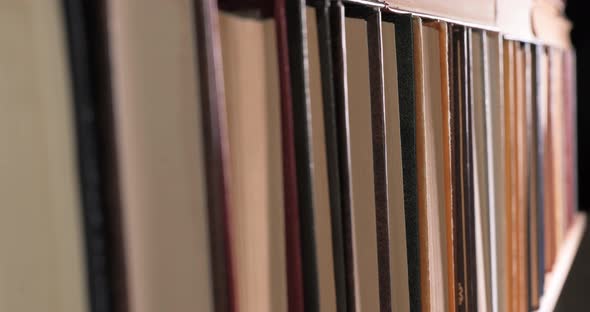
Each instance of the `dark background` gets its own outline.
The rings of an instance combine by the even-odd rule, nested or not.
[[[587,0],[568,0],[566,7],[566,14],[573,24],[571,35],[572,42],[576,50],[577,56],[577,78],[578,84],[577,88],[578,106],[578,145],[579,189],[579,199],[580,209],[587,211],[590,206],[590,196],[584,194],[584,191],[590,183],[590,164],[584,160],[590,157],[590,147],[586,144],[584,139],[590,130],[590,108],[585,103],[590,95],[590,90],[588,82],[590,78],[590,16],[585,8],[590,4]]]
[[[585,192],[590,184],[590,164],[585,160],[590,158],[590,148],[585,140],[590,131],[590,107],[584,104],[590,99],[590,53],[590,17],[586,9],[590,3],[584,0],[567,0],[566,14],[573,23],[571,38],[577,54],[577,63],[578,133],[578,152],[579,206],[581,210],[587,211],[590,206],[590,193]],[[590,232],[587,225],[585,234],[557,305],[556,311],[590,311]]]

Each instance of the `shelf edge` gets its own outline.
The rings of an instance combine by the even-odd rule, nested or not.
[[[542,297],[541,298],[539,308],[534,312],[550,312],[554,310],[561,294],[563,287],[568,276],[572,265],[578,250],[586,227],[586,214],[582,212],[578,212],[572,225],[571,226],[559,251],[559,255],[552,272],[546,274],[546,279],[547,283]]]

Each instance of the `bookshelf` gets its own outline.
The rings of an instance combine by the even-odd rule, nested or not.
[[[585,213],[578,213],[575,217],[574,222],[567,234],[565,238],[565,242],[559,252],[559,256],[556,262],[555,267],[553,272],[547,273],[546,278],[547,283],[545,288],[544,295],[541,297],[540,306],[535,312],[550,312],[554,310],[561,294],[564,285],[579,248],[583,236],[586,230],[587,224],[587,217]]]
[[[0,66],[9,73],[0,79],[0,119],[0,250],[10,250],[0,261],[0,301],[1,311],[96,312],[149,312],[172,311],[234,312],[375,311],[387,312],[434,311],[553,312],[587,227],[587,216],[576,209],[575,53],[568,38],[571,25],[563,15],[563,0],[213,0],[138,1],[100,0],[87,3],[80,0],[0,1]]]

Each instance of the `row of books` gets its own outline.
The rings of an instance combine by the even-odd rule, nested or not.
[[[489,29],[402,11],[371,1],[275,1],[268,8],[251,2],[221,1],[221,11],[213,1],[51,1],[0,1],[0,43],[0,100],[0,207],[0,310],[15,311],[450,311],[525,311],[537,309],[568,232],[577,216],[574,51],[530,41],[522,42]]]

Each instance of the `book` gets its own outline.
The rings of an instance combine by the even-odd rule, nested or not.
[[[489,164],[487,138],[489,130],[489,124],[486,119],[488,113],[486,109],[489,99],[489,90],[485,84],[485,59],[487,53],[484,46],[485,32],[473,31],[471,45],[471,70],[473,90],[473,136],[474,140],[473,147],[474,162],[473,167],[475,213],[477,282],[478,311],[491,311],[491,301],[490,234],[490,218],[491,196],[489,186],[488,168]]]
[[[377,249],[379,281],[379,303],[381,311],[391,311],[391,279],[390,256],[390,215],[389,210],[390,206],[389,189],[389,172],[387,167],[388,157],[387,153],[386,122],[386,114],[384,70],[382,34],[382,16],[380,11],[370,10],[366,12],[369,65],[370,95],[371,121],[373,158],[376,236],[378,244]]]
[[[352,200],[351,205],[352,230],[355,280],[354,284],[356,295],[356,309],[372,311],[379,311],[379,300],[378,269],[375,210],[373,159],[371,132],[370,92],[366,20],[353,18],[345,18],[346,39],[346,52],[347,69],[346,74],[348,89],[348,114],[350,166],[350,187]]]
[[[513,213],[513,236],[515,241],[513,261],[515,276],[515,284],[516,290],[514,293],[513,309],[520,310],[527,309],[526,280],[527,260],[526,245],[527,239],[526,235],[527,217],[526,211],[527,207],[526,192],[526,135],[525,131],[526,121],[526,103],[527,99],[525,79],[526,63],[526,45],[521,43],[516,43],[515,52],[515,100],[514,104],[515,108],[514,128],[515,130],[515,170],[516,186],[515,190],[516,202]]]
[[[383,63],[382,30],[381,15],[379,11],[362,9],[352,6],[346,9],[347,17],[358,19],[365,21],[368,65],[370,117],[373,177],[373,191],[375,212],[375,228],[377,244],[377,259],[379,294],[379,310],[384,311],[391,311],[391,278],[389,240],[390,242],[389,227],[389,209],[388,178],[387,161],[386,126]]]
[[[518,181],[517,188],[517,227],[518,247],[517,251],[518,293],[518,305],[519,309],[528,309],[528,279],[528,228],[529,224],[528,209],[530,208],[528,200],[528,185],[527,180],[528,176],[527,163],[528,146],[527,133],[527,106],[530,96],[529,84],[528,83],[530,74],[528,70],[530,62],[530,52],[528,44],[518,44],[516,51],[516,86],[517,90],[516,103],[517,156],[517,177]]]
[[[543,294],[545,282],[546,244],[546,239],[547,235],[546,228],[546,217],[547,205],[545,201],[545,186],[547,179],[545,175],[544,165],[547,159],[546,150],[547,141],[545,141],[547,124],[547,105],[549,92],[548,83],[548,61],[546,52],[543,47],[537,47],[535,55],[536,65],[536,71],[537,101],[533,106],[533,110],[535,131],[536,154],[537,166],[536,166],[538,219],[537,223],[538,227],[538,245],[537,249],[538,255],[538,259],[539,297]]]
[[[527,65],[530,89],[530,99],[527,105],[527,112],[528,116],[527,120],[528,136],[528,169],[529,173],[528,178],[528,209],[529,213],[528,218],[529,225],[528,256],[529,262],[528,266],[529,278],[528,282],[529,286],[529,308],[534,309],[538,308],[540,297],[541,274],[539,268],[541,261],[539,257],[539,246],[541,227],[539,222],[542,218],[540,210],[542,203],[539,199],[540,198],[539,181],[541,177],[539,174],[539,159],[541,159],[542,142],[539,141],[538,128],[538,113],[540,88],[538,50],[536,47],[532,47],[530,54],[530,60]]]
[[[446,292],[448,303],[448,311],[455,311],[456,304],[455,271],[453,230],[454,224],[453,215],[456,208],[455,203],[455,192],[453,180],[453,175],[454,165],[452,161],[453,154],[452,137],[453,133],[451,100],[450,65],[449,53],[451,48],[450,43],[449,27],[447,23],[441,22],[430,22],[428,24],[438,29],[440,56],[441,97],[442,125],[442,139],[444,171],[445,204],[444,212],[445,216],[446,254],[446,284],[448,288]]]
[[[474,162],[473,143],[474,145],[474,129],[473,125],[474,121],[473,111],[474,107],[472,59],[472,53],[473,29],[467,28],[463,28],[463,41],[460,47],[464,53],[458,54],[463,56],[461,63],[461,71],[464,75],[460,81],[464,90],[465,98],[462,109],[462,142],[461,151],[463,159],[462,166],[463,196],[464,214],[466,245],[466,266],[467,278],[466,283],[468,290],[467,310],[471,311],[476,310],[478,306],[477,285],[478,285],[477,266],[477,238],[475,197]]]
[[[440,285],[446,285],[447,267],[446,221],[445,208],[443,141],[442,95],[440,42],[439,29],[423,25],[421,19],[415,17],[414,22],[415,31],[414,36],[415,52],[417,56],[415,60],[416,80],[416,109],[417,135],[416,139],[418,166],[418,193],[419,213],[422,218],[420,223],[421,245],[427,252],[421,255],[422,269],[421,276],[425,282],[423,290],[428,299],[423,302],[423,308],[427,310],[448,308],[448,295]]]
[[[506,252],[505,247],[507,243],[506,224],[505,216],[507,207],[506,200],[506,178],[505,140],[504,122],[505,118],[504,87],[504,66],[503,41],[499,33],[486,32],[484,43],[487,59],[486,81],[485,85],[489,92],[489,109],[486,114],[489,127],[488,133],[491,137],[491,151],[487,153],[494,159],[489,164],[490,191],[491,195],[490,231],[491,283],[492,311],[503,311],[507,309],[505,288],[509,281],[506,274]]]
[[[477,294],[476,290],[477,278],[475,270],[475,251],[473,191],[471,146],[472,142],[471,127],[471,95],[469,58],[470,34],[468,30],[460,26],[453,26],[450,31],[450,40],[452,47],[449,57],[452,81],[451,88],[451,101],[453,109],[451,116],[452,124],[452,132],[451,143],[452,149],[453,177],[455,199],[453,223],[454,235],[454,244],[456,311],[469,311],[477,308]]]
[[[223,79],[221,45],[220,41],[219,18],[216,3],[210,0],[194,2],[195,30],[199,75],[208,79],[199,79],[199,89],[201,96],[201,116],[204,148],[207,152],[205,158],[206,166],[205,170],[207,185],[207,200],[211,258],[211,268],[215,309],[219,311],[237,311],[237,295],[233,254],[231,221],[230,176],[229,146],[227,118],[227,107],[225,101]]]
[[[331,11],[326,2],[315,8],[315,20],[310,13],[308,29],[309,33],[310,59],[310,90],[312,107],[319,100],[314,100],[317,86],[313,73],[315,64],[313,47],[317,44],[318,52],[318,63],[321,79],[321,93],[323,124],[323,134],[318,131],[315,137],[323,135],[329,193],[330,217],[330,233],[332,240],[332,260],[334,279],[334,286],[336,309],[345,311],[352,296],[348,296],[349,284],[352,275],[347,274],[350,264],[348,251],[350,217],[348,217],[349,205],[344,205],[348,202],[345,196],[347,185],[343,180],[347,177],[348,167],[340,161],[348,154],[340,152],[345,150],[346,135],[338,128],[342,112],[337,105],[344,105],[336,101],[345,99],[342,93],[337,92],[336,86],[340,86],[338,91],[344,91],[340,83],[345,83],[343,68],[346,64],[341,59],[342,29],[342,15],[331,17]],[[320,307],[327,309],[333,308],[330,301],[324,305],[325,300],[332,300],[329,296],[321,296],[323,289],[322,274],[319,278],[320,294]],[[314,22],[317,29],[317,43],[312,41],[316,32],[313,28]],[[332,28],[332,20],[337,20],[338,27]],[[321,154],[322,148],[314,148],[314,153]],[[312,117],[312,121],[319,123],[318,117]],[[322,261],[318,260],[318,269],[322,265]],[[331,35],[334,31],[337,35],[332,39]],[[343,13],[338,7],[336,13]],[[337,52],[332,56],[333,49]],[[317,217],[319,223],[322,217]],[[318,206],[317,212],[322,207]],[[317,246],[323,243],[318,242]]]
[[[536,250],[532,247],[537,244],[536,225],[537,218],[536,211],[536,203],[532,194],[532,188],[534,188],[533,169],[531,165],[535,161],[532,156],[533,149],[532,134],[532,107],[534,100],[533,81],[533,59],[531,45],[524,45],[524,83],[525,95],[523,111],[524,116],[523,121],[524,133],[523,137],[525,150],[523,156],[525,163],[523,167],[524,173],[523,177],[525,185],[523,189],[525,200],[525,213],[523,218],[525,223],[523,230],[524,234],[524,245],[523,252],[525,255],[525,262],[522,264],[523,268],[525,294],[524,298],[525,304],[527,309],[531,309],[532,297],[531,291],[536,289],[537,285],[532,283],[533,280],[538,281],[537,276],[533,277],[533,269],[536,273],[537,266]]]
[[[106,6],[104,2],[83,3],[68,0],[63,2],[63,15],[67,36],[72,103],[75,119],[76,143],[80,201],[83,222],[84,242],[88,291],[88,305],[92,311],[111,311],[115,309],[126,309],[127,305],[126,295],[125,252],[122,237],[121,217],[115,130],[113,126],[113,113],[108,46],[108,35],[105,20]]]
[[[351,173],[350,137],[348,132],[350,121],[347,71],[347,55],[346,50],[347,46],[345,22],[345,10],[343,4],[339,2],[331,4],[328,18],[330,23],[330,32],[333,37],[331,41],[331,51],[333,70],[330,77],[327,81],[333,81],[334,99],[334,115],[333,119],[336,126],[331,136],[337,138],[337,150],[328,149],[329,155],[337,154],[338,164],[338,171],[331,169],[332,177],[336,176],[340,179],[332,178],[332,187],[331,194],[340,195],[336,198],[341,199],[340,206],[332,208],[333,225],[338,225],[337,220],[341,216],[342,234],[342,252],[337,254],[334,259],[338,259],[338,255],[342,255],[344,268],[339,271],[344,271],[345,283],[344,291],[346,302],[339,301],[341,306],[345,305],[347,310],[356,309],[358,298],[355,285],[356,276],[355,271],[355,264],[356,260],[353,253],[353,217],[352,208]],[[326,106],[326,116],[330,117],[329,110],[332,106]],[[328,61],[322,64],[330,64]],[[338,243],[333,246],[338,247]],[[326,142],[335,142],[329,140]]]
[[[419,249],[422,251],[419,256],[420,279],[421,295],[421,306],[423,310],[430,311],[432,304],[431,294],[432,290],[430,282],[431,271],[429,242],[431,238],[429,234],[429,222],[427,199],[427,185],[425,177],[425,166],[426,158],[425,154],[426,142],[426,131],[424,123],[425,107],[423,55],[423,45],[422,22],[420,18],[414,17],[412,19],[413,50],[415,97],[415,134],[417,189],[417,193],[418,237]]]
[[[426,293],[422,290],[421,254],[427,251],[420,244],[420,218],[418,204],[418,186],[416,137],[417,133],[416,104],[416,71],[414,66],[416,59],[416,54],[414,41],[415,23],[411,15],[383,15],[385,21],[393,23],[395,32],[396,62],[397,72],[399,107],[400,135],[402,168],[403,196],[405,220],[407,264],[408,276],[409,304],[410,310],[421,311],[423,297]]]
[[[276,23],[281,91],[283,150],[283,157],[284,169],[295,165],[296,181],[291,176],[291,172],[284,170],[284,174],[290,181],[285,180],[287,186],[291,187],[293,182],[297,182],[297,202],[291,200],[292,193],[285,187],[285,208],[287,224],[287,240],[292,242],[296,240],[296,233],[300,236],[300,249],[296,249],[295,244],[291,243],[287,246],[289,301],[289,309],[294,311],[313,310],[318,308],[318,291],[313,192],[313,165],[312,124],[309,119],[311,112],[309,96],[309,88],[306,28],[306,2],[302,0],[294,1],[279,0],[274,3],[274,19]],[[298,286],[298,275],[296,263],[291,262],[297,259],[295,251],[300,251],[302,284]],[[298,208],[299,227],[292,217],[295,213]],[[289,124],[292,119],[292,134]],[[292,150],[287,152],[287,147]],[[295,163],[291,164],[294,157]]]
[[[563,52],[557,49],[549,49],[550,65],[551,85],[549,109],[551,144],[551,155],[553,191],[553,216],[552,220],[553,224],[553,241],[554,250],[553,261],[555,261],[556,256],[562,243],[566,228],[565,225],[566,202],[565,175],[565,142],[564,105],[563,56]]]
[[[575,133],[575,128],[577,127],[575,109],[575,96],[573,75],[575,54],[573,52],[563,51],[563,58],[564,96],[564,102],[565,136],[567,138],[573,138]],[[575,166],[575,140],[567,139],[565,145],[565,176],[566,198],[566,227],[570,227],[574,219],[575,213],[577,209],[576,198],[577,196],[575,184],[576,179]]]
[[[396,24],[389,22],[383,22],[383,52],[385,89],[386,117],[386,134],[388,182],[390,225],[390,239],[389,243],[390,251],[391,285],[391,291],[392,311],[401,312],[410,311],[409,284],[406,230],[403,184],[403,174],[400,119],[400,107],[397,57],[396,30]]]
[[[72,78],[69,65],[66,27],[61,4],[56,1],[30,2],[1,1],[0,6],[0,40],[5,43],[0,50],[0,66],[2,70],[0,77],[0,123],[2,147],[0,151],[0,206],[0,246],[3,250],[0,265],[0,309],[7,311],[42,311],[57,312],[90,311],[89,279],[92,275],[87,275],[83,216],[80,191],[80,174],[77,162],[77,155]]]
[[[545,127],[544,131],[545,151],[544,172],[545,182],[544,193],[545,195],[544,200],[546,204],[545,223],[546,234],[545,245],[545,272],[550,272],[554,264],[557,251],[556,238],[555,211],[556,207],[554,201],[555,194],[554,187],[554,161],[555,157],[553,151],[554,145],[553,126],[554,120],[552,117],[553,112],[554,90],[553,86],[555,77],[552,74],[552,64],[551,51],[547,48],[547,71],[548,91],[545,113]]]
[[[328,140],[336,140],[326,134],[331,124],[324,121],[328,118],[334,118],[334,116],[324,116],[324,107],[334,103],[324,103],[332,100],[331,95],[324,95],[325,89],[322,84],[326,74],[322,62],[326,61],[326,55],[320,55],[320,49],[329,48],[322,45],[320,27],[329,27],[329,25],[320,25],[322,21],[316,16],[316,10],[322,10],[308,7],[306,11],[307,17],[307,26],[306,24],[309,64],[309,86],[310,94],[313,148],[312,159],[313,163],[314,209],[316,252],[319,292],[319,310],[337,312],[337,281],[335,274],[342,278],[343,272],[336,272],[335,263],[339,260],[333,247],[334,235],[343,235],[333,230],[332,221],[341,222],[340,220],[334,220],[331,213],[332,198],[328,167],[332,165],[327,162],[330,156],[327,150],[333,148],[329,145]]]
[[[297,218],[286,219],[284,206],[287,200],[283,184],[284,179],[291,179],[293,173],[284,173],[282,158],[285,152],[281,147],[282,138],[281,101],[279,94],[279,66],[275,23],[272,19],[262,20],[225,13],[220,15],[221,44],[223,57],[229,131],[229,144],[232,168],[231,194],[233,202],[232,225],[236,239],[234,244],[238,306],[241,311],[285,311],[288,306],[287,289],[288,269],[301,273],[301,268],[296,266],[287,267],[287,248],[301,248],[297,243],[287,240],[286,234],[287,222],[298,224]]]
[[[515,227],[513,213],[516,202],[515,186],[516,188],[514,151],[515,149],[515,130],[514,126],[515,106],[515,63],[514,52],[515,48],[513,42],[505,40],[503,43],[504,85],[504,101],[505,157],[505,193],[506,199],[505,220],[506,224],[505,231],[507,237],[504,249],[506,251],[505,260],[506,287],[504,292],[505,296],[506,307],[510,310],[514,308],[515,277],[514,275],[515,269],[513,261],[515,254],[514,250],[516,243],[514,232]]]
[[[222,237],[210,237],[209,227],[216,227],[215,223],[209,223],[206,198],[213,195],[207,191],[212,185],[205,181],[206,160],[211,151],[203,147],[201,122],[202,106],[210,103],[200,100],[201,92],[209,92],[198,88],[201,77],[197,76],[195,36],[193,32],[195,22],[191,12],[192,4],[189,0],[168,5],[155,1],[137,4],[112,1],[108,5],[107,16],[115,123],[123,234],[125,253],[128,306],[129,311],[196,310],[210,311],[214,309],[212,262],[210,244]]]

